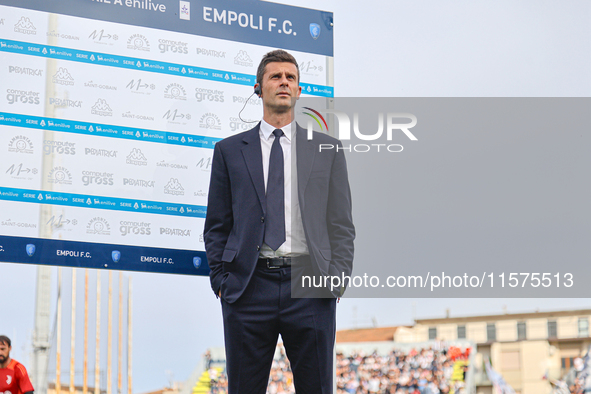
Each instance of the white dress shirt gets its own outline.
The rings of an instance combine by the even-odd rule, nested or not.
[[[297,127],[294,122],[281,128],[284,133],[280,140],[280,144],[283,152],[284,162],[284,200],[286,240],[275,252],[267,245],[264,243],[260,251],[260,257],[264,258],[283,257],[294,257],[308,254],[308,250],[305,238],[298,197],[297,188],[297,173],[296,140],[295,136]],[[266,191],[267,186],[271,148],[275,139],[273,132],[276,128],[262,120],[259,131],[261,143],[263,171],[265,188]]]

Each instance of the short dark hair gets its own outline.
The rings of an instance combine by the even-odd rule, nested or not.
[[[9,346],[7,347],[11,347],[11,341],[7,336],[1,335],[0,336],[0,344],[5,344]]]
[[[274,62],[286,62],[291,63],[295,65],[297,70],[298,84],[299,86],[300,78],[299,65],[294,57],[289,53],[283,50],[278,49],[271,51],[264,55],[258,67],[256,76],[257,82],[262,89],[262,82],[266,67],[267,64]]]

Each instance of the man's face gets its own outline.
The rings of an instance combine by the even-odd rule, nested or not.
[[[0,342],[0,363],[4,363],[9,358],[9,354],[12,348],[5,343]]]
[[[276,113],[283,113],[289,111],[295,104],[295,100],[300,97],[301,91],[297,75],[297,66],[288,62],[273,62],[266,65],[265,72],[263,76],[261,97],[265,108],[270,111]]]

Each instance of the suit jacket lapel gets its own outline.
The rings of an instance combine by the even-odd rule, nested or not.
[[[306,130],[297,125],[296,140],[297,173],[298,185],[298,194],[300,207],[303,208],[305,203],[304,198],[304,192],[308,183],[313,166],[316,150],[313,141],[306,139],[307,134]]]
[[[266,196],[264,184],[264,179],[262,163],[262,152],[259,131],[260,123],[248,132],[246,134],[242,141],[246,144],[242,149],[242,153],[249,173],[264,213],[266,214]]]

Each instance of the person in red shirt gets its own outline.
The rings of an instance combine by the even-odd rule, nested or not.
[[[33,394],[34,390],[24,366],[15,360],[10,358],[11,342],[9,338],[3,335],[0,335],[0,393],[7,394]]]

